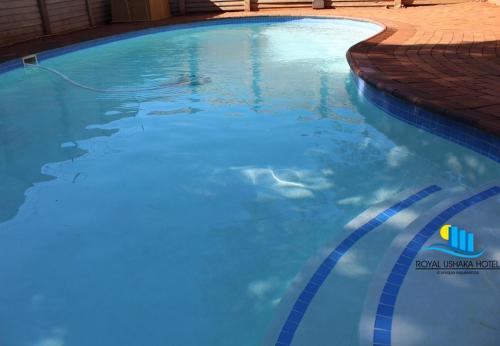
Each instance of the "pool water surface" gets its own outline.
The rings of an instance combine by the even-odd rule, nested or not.
[[[332,241],[343,225],[371,206],[407,189],[436,184],[473,188],[500,177],[500,165],[485,156],[397,120],[363,98],[344,58],[348,47],[380,31],[378,25],[347,20],[304,19],[292,18],[275,22],[226,22],[222,25],[181,28],[107,43],[42,60],[41,65],[63,74],[79,85],[41,68],[16,69],[0,75],[0,337],[1,345],[81,346],[170,345],[241,346],[260,345],[282,298],[305,262]]]

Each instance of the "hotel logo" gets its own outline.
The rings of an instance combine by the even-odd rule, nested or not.
[[[475,251],[475,241],[473,232],[468,232],[455,226],[447,224],[441,227],[440,232],[441,239],[448,241],[445,243],[437,243],[425,248],[427,250],[439,251],[445,253],[458,257],[471,259],[480,257],[484,253],[484,249],[479,251]]]

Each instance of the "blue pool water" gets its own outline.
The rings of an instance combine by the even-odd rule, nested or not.
[[[286,290],[305,262],[333,239],[344,224],[370,206],[406,189],[435,183],[474,187],[500,177],[500,165],[484,156],[388,116],[360,95],[345,58],[347,48],[381,30],[376,25],[345,20],[292,19],[279,22],[236,23],[180,29],[121,40],[45,59],[40,64],[60,72],[82,86],[73,84],[53,72],[37,68],[17,69],[0,75],[0,341],[2,345],[80,346],[170,345],[243,346],[260,344]],[[112,92],[135,88],[136,92]]]

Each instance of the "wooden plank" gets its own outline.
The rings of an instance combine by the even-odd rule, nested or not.
[[[332,1],[332,6],[335,7],[383,7],[394,4],[393,3],[393,1],[373,2],[366,2],[368,1],[361,2],[355,1],[349,2],[345,1],[345,2]]]
[[[88,18],[85,14],[80,12],[73,11],[65,12],[59,12],[51,13],[50,17],[51,21],[52,24],[59,21],[70,20],[75,20],[83,18],[88,22]]]
[[[244,4],[244,0],[189,0],[189,3],[196,2],[212,3],[217,2],[234,2],[236,1],[242,4],[242,5]]]
[[[47,0],[47,4],[50,5],[61,4],[69,6],[70,5],[81,5],[81,2],[76,0]]]
[[[90,1],[91,0],[85,0],[86,7],[87,11],[87,14],[90,26],[93,27],[95,26],[93,16],[92,9],[92,5]]]
[[[231,10],[242,9],[243,7],[243,5],[231,6],[218,6],[212,5],[214,6],[206,5],[194,5],[188,7],[188,10],[191,11],[195,9],[197,10],[202,9],[208,9],[206,10],[215,9],[222,9]]]
[[[85,16],[77,16],[73,17],[68,17],[55,20],[51,22],[52,28],[54,32],[67,32],[88,27],[88,18]]]
[[[209,0],[189,0],[186,11],[187,13],[206,12],[234,11],[245,11],[245,5],[243,0],[232,1],[224,0],[211,1]]]
[[[39,11],[38,7],[35,2],[35,7],[18,8],[8,9],[2,9],[0,12],[0,18],[3,17],[10,17],[16,15],[31,14],[35,14],[39,17]]]
[[[54,22],[52,24],[54,32],[58,32],[58,33],[74,31],[74,30],[87,28],[88,26],[88,22],[87,18],[82,18],[84,19],[77,19],[79,20],[71,19]]]
[[[51,34],[52,32],[51,25],[48,13],[46,1],[44,0],[38,0],[38,4],[42,21],[42,23],[44,34]]]
[[[17,41],[21,41],[46,34],[71,31],[80,29],[96,25],[107,23],[110,17],[110,0],[0,0],[0,45],[10,44]]]
[[[19,26],[23,24],[33,24],[33,22],[41,23],[39,12],[38,11],[36,12],[32,12],[17,14],[8,15],[4,16],[0,16],[0,23],[4,23],[10,25],[11,29]]]
[[[179,11],[179,1],[177,0],[169,0],[169,3],[171,14],[175,16],[180,14]]]
[[[49,14],[52,14],[52,12],[70,12],[79,11],[83,16],[85,13],[85,5],[83,0],[80,4],[80,2],[71,1],[67,0],[69,2],[67,3],[63,3],[59,2],[53,3],[52,1],[54,0],[46,0],[47,4],[47,8],[49,12]]]
[[[215,6],[205,6],[201,7],[188,7],[188,13],[210,12],[233,11],[241,11],[244,9],[243,6],[220,7]]]
[[[5,32],[0,32],[0,39],[3,43],[7,40],[18,41],[20,37],[26,38],[27,36],[32,37],[40,36],[41,28],[38,26],[34,26],[30,28],[25,28],[18,30],[12,30]]]
[[[17,41],[30,39],[44,34],[44,29],[42,25],[42,20],[40,16],[40,12],[38,0],[20,0],[14,1],[0,0],[0,46],[13,43]]]
[[[30,18],[30,17],[20,19],[15,17],[17,17],[18,16],[13,16],[11,21],[5,20],[0,21],[0,31],[7,31],[20,29],[34,26],[38,26],[42,31],[41,25],[41,21],[40,21],[38,16]],[[13,21],[16,25],[14,26],[12,25]]]
[[[178,3],[180,15],[185,15],[187,11],[187,7],[186,0],[179,0],[179,3]]]
[[[7,32],[0,32],[0,46],[8,45],[16,42],[23,41],[31,39],[38,37],[42,34],[42,30],[41,26],[37,26],[32,28],[32,30],[27,31],[25,28],[21,31],[16,30],[12,30]]]
[[[202,6],[213,7],[213,6],[220,7],[226,7],[237,6],[244,7],[244,2],[242,1],[222,2],[211,2],[200,0],[193,0],[188,3],[188,8],[190,8],[194,6],[198,7]]]
[[[312,0],[270,0],[257,0],[257,3],[260,4],[285,4],[304,3],[312,4]]]
[[[283,8],[307,8],[311,6],[311,3],[307,3],[299,4],[301,3],[297,4],[257,4],[257,8],[260,9],[264,9]]]
[[[110,1],[108,0],[91,0],[93,13],[94,24],[97,25],[104,24],[110,22],[111,16],[111,10]]]
[[[47,3],[47,8],[51,24],[51,28],[54,33],[67,32],[88,27],[89,27],[88,11],[87,10],[85,1],[81,0],[78,1],[74,0],[45,0]]]
[[[198,6],[213,6],[211,5],[220,6],[226,6],[224,7],[233,6],[244,6],[243,1],[212,1],[210,2],[202,0],[193,0],[189,2],[189,7]]]
[[[15,9],[28,8],[35,7],[37,6],[37,2],[32,0],[20,0],[16,1],[2,1],[2,3],[1,8],[2,12],[7,9]]]
[[[389,3],[393,3],[394,0],[334,0],[329,2],[342,3],[355,3],[364,4],[381,3],[385,3],[383,4]]]
[[[28,36],[32,37],[35,33],[37,35],[35,36],[40,36],[42,32],[42,29],[40,25],[33,25],[33,26],[18,28],[13,29],[6,31],[0,31],[0,37],[11,37],[18,38],[15,40],[25,39],[26,37],[24,36]],[[3,40],[1,40],[3,44]]]

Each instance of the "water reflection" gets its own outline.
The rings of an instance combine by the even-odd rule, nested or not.
[[[117,131],[109,129],[87,128],[89,125],[106,123],[113,119],[134,114],[134,109],[129,106],[121,106],[117,104],[106,104],[104,100],[89,99],[89,95],[84,91],[74,89],[55,79],[51,79],[41,73],[34,71],[16,71],[2,77],[2,92],[0,96],[0,112],[1,116],[0,137],[1,148],[0,165],[0,192],[2,196],[0,211],[0,222],[13,217],[24,199],[24,191],[35,184],[55,178],[42,173],[42,167],[47,163],[74,160],[87,152],[76,145],[68,146],[63,143],[76,143],[81,140],[102,136],[109,136]],[[104,115],[107,110],[115,110],[114,115]]]

